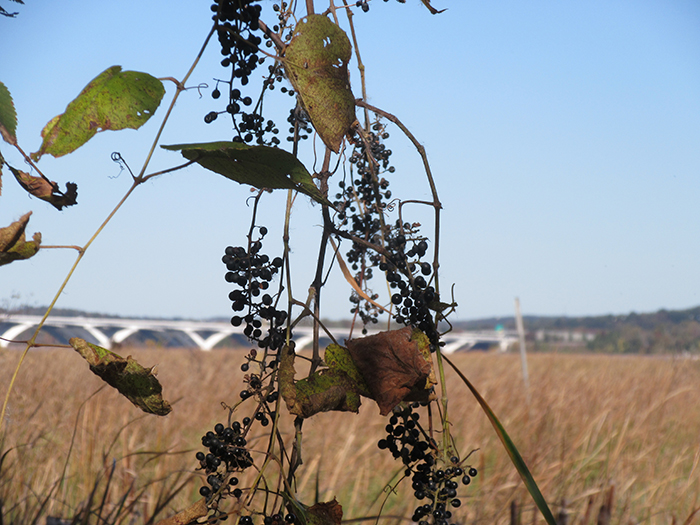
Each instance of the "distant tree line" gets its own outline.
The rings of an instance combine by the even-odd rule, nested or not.
[[[692,352],[700,354],[700,306],[683,310],[660,310],[654,313],[597,316],[583,317],[570,317],[524,316],[525,330],[531,335],[539,330],[552,331],[572,331],[595,332],[595,339],[586,343],[584,347],[591,351],[609,353],[651,354]],[[507,330],[514,330],[516,326],[514,317],[498,318],[491,318],[455,323],[456,328],[467,330],[490,330],[500,324]],[[543,345],[549,349],[549,345]]]

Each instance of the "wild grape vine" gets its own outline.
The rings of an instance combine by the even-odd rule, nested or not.
[[[246,448],[246,437],[254,426],[271,427],[267,449],[291,450],[300,455],[300,442],[285,443],[274,430],[283,399],[294,414],[297,437],[309,413],[293,407],[301,388],[339,372],[321,358],[318,342],[321,325],[319,305],[324,282],[322,278],[329,254],[326,245],[334,239],[347,248],[333,254],[350,273],[350,312],[362,326],[362,334],[385,323],[390,330],[405,327],[418,330],[426,337],[425,360],[441,347],[439,322],[446,314],[438,293],[436,249],[430,250],[434,241],[402,212],[403,201],[392,194],[391,181],[397,175],[391,159],[389,123],[383,114],[365,113],[365,124],[355,123],[346,131],[345,145],[331,170],[332,150],[326,149],[323,168],[316,174],[317,184],[328,200],[320,201],[323,224],[317,274],[307,301],[292,298],[285,286],[289,262],[285,238],[285,252],[274,256],[265,254],[262,246],[269,229],[258,224],[258,205],[264,198],[264,190],[257,193],[250,230],[243,246],[227,246],[222,261],[226,267],[225,280],[235,287],[229,294],[233,312],[231,325],[244,327],[244,333],[254,345],[241,367],[246,374],[244,386],[225,423],[219,423],[202,438],[202,445],[209,451],[196,453],[207,482],[200,490],[212,511],[211,519],[224,519],[224,501],[231,497],[240,502],[240,523],[252,523],[257,515],[266,524],[312,522],[313,508],[295,505],[291,486],[301,457],[291,455],[279,469],[279,489],[257,486],[241,487],[239,473],[256,465],[256,460]],[[262,4],[253,0],[221,0],[210,7],[228,79],[217,79],[211,95],[216,102],[224,95],[225,108],[208,112],[204,119],[208,124],[224,113],[231,117],[234,143],[281,148],[280,131],[274,119],[264,115],[264,98],[276,88],[290,96],[287,142],[291,142],[294,155],[298,152],[298,142],[320,132],[308,110],[309,99],[291,85],[288,70],[299,65],[286,62],[285,53],[293,38],[298,20],[295,3],[275,2],[272,7],[273,25],[264,24]],[[444,431],[447,414],[437,406],[431,385],[423,402],[401,401],[394,404],[386,428],[387,435],[377,445],[403,464],[418,504],[411,518],[422,525],[447,525],[461,503],[457,491],[460,482],[466,486],[477,471],[458,456],[448,432],[438,440],[432,420],[437,412]],[[315,327],[314,352],[308,378],[290,384],[283,369],[289,367],[285,356],[293,355],[292,329],[300,319],[311,316]],[[369,1],[360,1],[343,9],[369,12]],[[255,90],[255,72],[268,61],[267,69]],[[422,203],[433,207],[439,214],[439,202],[431,180],[434,202]],[[353,388],[366,396],[368,388],[361,379]],[[255,504],[257,492],[265,494],[263,508]],[[322,389],[316,392],[327,403],[328,392]],[[236,416],[245,408],[251,413],[239,420]],[[326,404],[320,410],[339,409]],[[339,15],[332,7],[328,14]]]

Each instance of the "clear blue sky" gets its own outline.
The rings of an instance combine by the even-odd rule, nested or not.
[[[524,314],[585,315],[684,308],[700,304],[700,3],[693,0],[577,1],[432,0],[447,12],[433,17],[417,0],[402,4],[372,0],[370,12],[355,17],[371,103],[398,116],[427,148],[443,205],[442,288],[454,283],[458,320],[513,313],[513,298],[519,296]],[[226,245],[243,243],[249,222],[245,188],[197,167],[154,179],[138,189],[88,253],[57,305],[116,314],[204,318],[229,315],[228,288],[220,258]],[[26,152],[39,149],[39,131],[97,74],[113,64],[159,76],[183,77],[210,27],[209,3],[166,0],[104,2],[27,0],[25,6],[4,2],[3,7],[21,12],[17,19],[0,19],[0,79],[11,90],[19,117],[18,136]],[[41,230],[45,244],[83,244],[131,184],[129,175],[110,160],[110,152],[119,151],[135,170],[140,166],[174,88],[166,83],[167,92],[158,114],[140,131],[104,132],[69,157],[41,159],[40,166],[53,180],[78,182],[79,205],[59,212],[40,200],[29,198],[5,171],[0,206],[0,223],[3,227],[32,209],[29,233]],[[0,268],[0,302],[47,305],[76,256],[69,250],[44,250],[32,259]],[[205,126],[203,115],[222,106],[211,99],[209,88],[201,99],[194,90],[181,97],[163,144],[231,139],[225,118]],[[299,198],[293,219],[294,292],[302,300],[310,280],[319,231],[318,208]],[[418,155],[394,128],[388,142],[395,167],[394,195],[405,199],[428,196]],[[266,199],[259,220],[270,228],[269,254],[277,253],[284,195]],[[338,278],[324,300],[326,318],[349,317],[348,287]],[[192,78],[191,85],[226,77],[214,45]],[[162,152],[153,160],[153,171],[180,162],[177,154]],[[20,168],[23,161],[6,143],[0,146],[7,160]],[[279,118],[284,123],[288,97],[278,96]],[[430,214],[415,211],[428,230]],[[353,71],[353,91],[360,96],[358,77]]]

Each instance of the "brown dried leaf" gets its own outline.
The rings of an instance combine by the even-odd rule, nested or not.
[[[335,498],[329,502],[320,502],[306,509],[307,525],[340,525],[343,514],[342,507]]]
[[[446,11],[446,9],[438,10],[435,8],[430,4],[430,0],[421,0],[424,5],[428,8],[432,15],[433,14],[439,14],[445,11]]]
[[[379,406],[381,415],[386,415],[402,401],[430,401],[434,395],[432,388],[436,382],[432,367],[427,338],[422,332],[407,327],[402,329],[384,332],[371,336],[346,341],[346,345],[373,398]]]
[[[188,525],[207,515],[208,511],[205,498],[201,498],[191,506],[172,516],[159,521],[156,525]]]
[[[48,202],[60,211],[64,207],[77,204],[77,185],[69,181],[66,185],[67,189],[65,193],[60,191],[57,183],[48,181],[41,177],[30,175],[29,173],[18,170],[8,165],[19,184],[29,193],[40,199]]]

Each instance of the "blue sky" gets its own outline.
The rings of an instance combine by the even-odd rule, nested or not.
[[[524,314],[587,315],[684,308],[700,304],[700,6],[695,1],[432,1],[447,12],[433,17],[417,0],[402,4],[372,0],[369,13],[358,12],[355,20],[371,103],[399,117],[426,147],[443,205],[442,288],[454,284],[458,320],[512,314],[514,297],[519,297]],[[153,179],[138,189],[88,252],[57,305],[123,315],[177,316],[199,318],[229,315],[228,286],[220,259],[226,245],[242,244],[249,224],[248,189],[197,167]],[[104,2],[27,0],[16,19],[0,19],[0,79],[13,94],[19,120],[18,137],[26,152],[39,149],[39,131],[96,75],[113,64],[159,76],[183,77],[210,27],[209,3],[169,0]],[[104,132],[71,155],[57,159],[45,156],[39,165],[52,180],[78,182],[78,206],[59,212],[41,201],[27,197],[5,171],[0,199],[0,223],[3,227],[32,209],[28,232],[41,231],[45,244],[83,244],[130,186],[130,177],[109,159],[118,150],[134,170],[139,168],[174,89],[166,82],[167,93],[157,115],[139,131]],[[182,96],[162,140],[164,144],[231,139],[225,118],[205,126],[203,115],[223,108],[209,97],[215,78],[226,78],[215,44],[205,55],[189,84],[209,83],[201,98],[194,89]],[[44,250],[32,259],[0,268],[0,302],[47,305],[76,257],[71,250]],[[299,198],[293,213],[294,294],[304,300],[317,250],[318,208]],[[391,184],[395,197],[428,198],[419,156],[395,127],[388,142],[396,170]],[[272,256],[280,250],[279,236],[284,210],[284,194],[265,199],[259,222],[271,229],[265,247]],[[335,271],[323,303],[328,319],[349,317],[348,288]],[[181,161],[175,153],[161,152],[153,159],[152,170],[167,168]],[[284,123],[289,98],[278,93],[269,106]],[[5,143],[0,147],[8,162],[21,168],[20,156]],[[428,210],[411,210],[427,231],[431,228]],[[360,96],[359,79],[352,71],[353,91]],[[310,168],[314,160],[308,151],[302,157]]]

